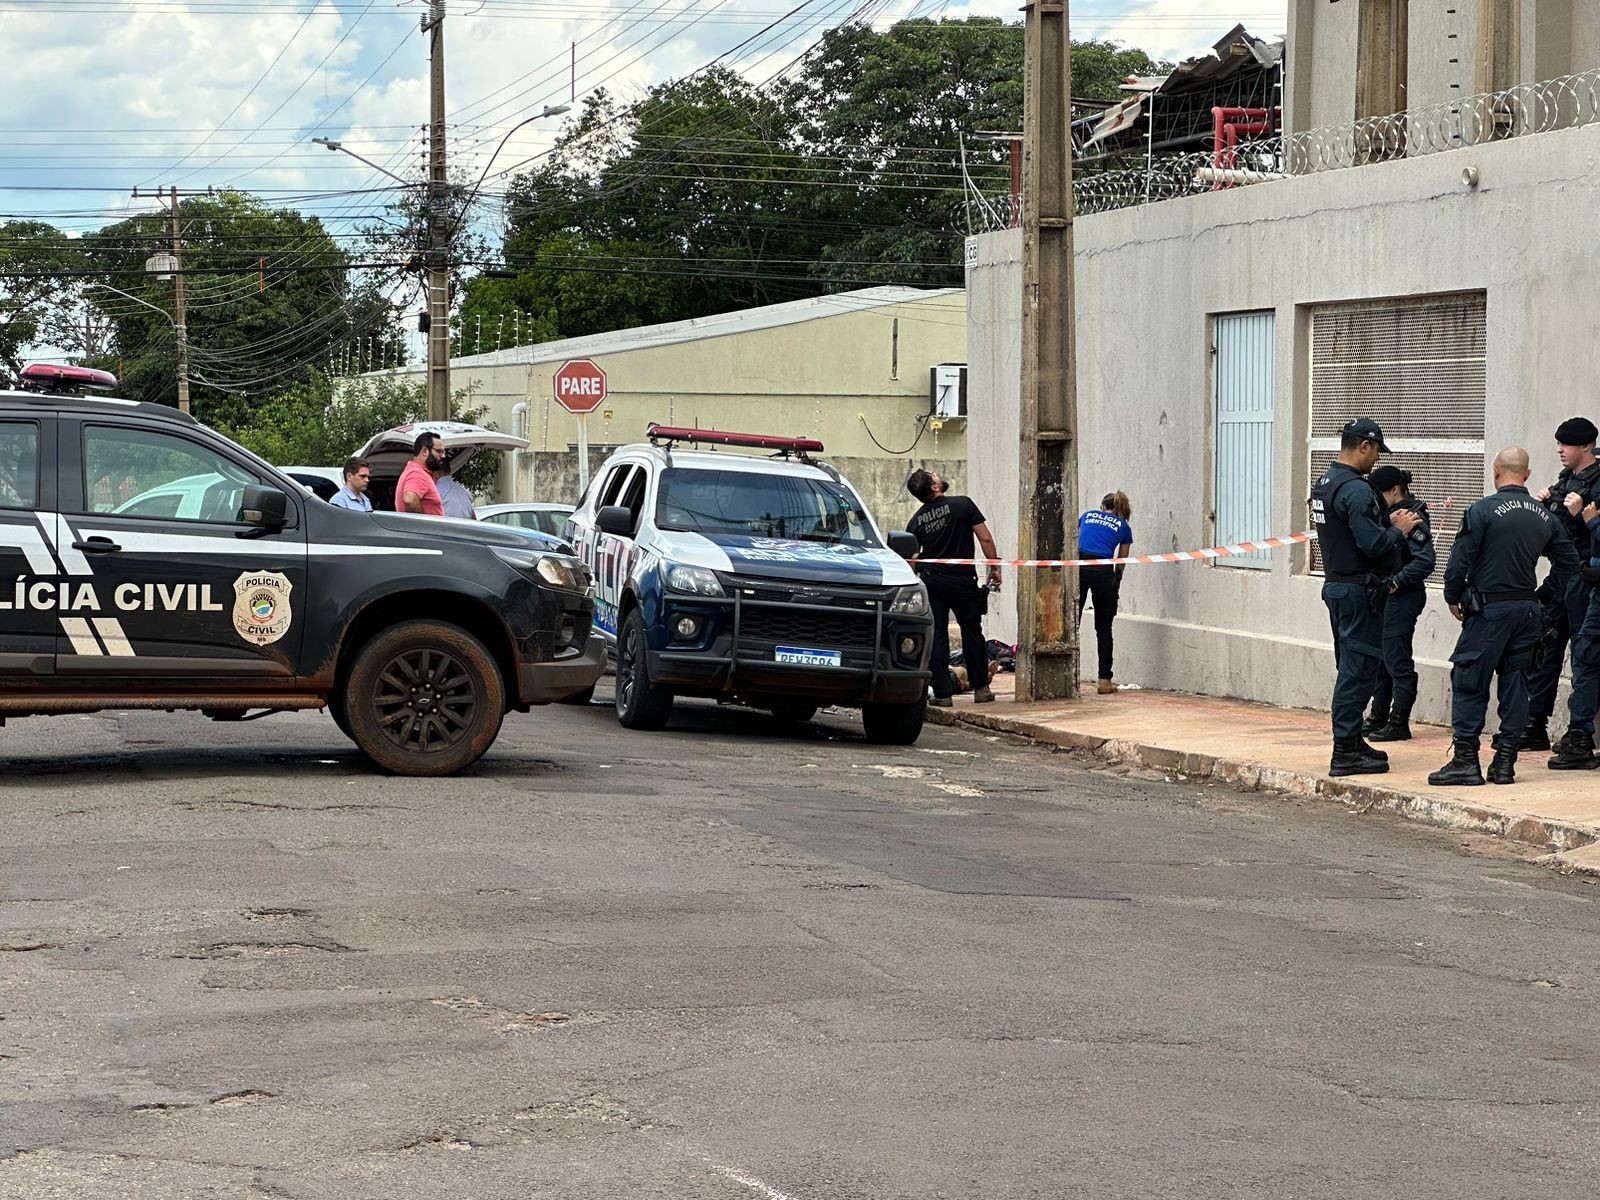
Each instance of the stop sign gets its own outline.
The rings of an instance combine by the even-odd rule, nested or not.
[[[554,398],[563,408],[575,414],[587,414],[600,407],[608,395],[606,376],[603,370],[588,358],[566,361],[555,373],[553,378]]]

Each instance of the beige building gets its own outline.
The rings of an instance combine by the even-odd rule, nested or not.
[[[592,466],[617,445],[642,440],[650,423],[819,438],[831,460],[855,483],[881,521],[897,526],[912,509],[902,483],[914,466],[927,465],[960,476],[966,456],[966,418],[955,414],[943,419],[933,415],[929,370],[941,363],[965,363],[966,305],[963,289],[923,290],[901,287],[876,287],[673,323],[613,332],[453,359],[453,387],[471,389],[498,428],[524,435],[531,445],[502,472],[499,500],[576,502],[578,419],[554,402],[553,375],[569,359],[590,359],[606,373],[609,397],[587,420]]]
[[[1538,485],[1555,479],[1554,428],[1579,412],[1600,419],[1600,340],[1596,331],[1600,251],[1592,230],[1600,188],[1600,3],[1459,4],[1461,26],[1442,27],[1434,4],[1308,0],[1292,5],[1286,93],[1292,123],[1279,144],[1251,161],[1262,181],[1085,216],[1077,219],[1079,498],[1085,507],[1118,487],[1132,496],[1135,553],[1195,549],[1306,530],[1310,484],[1337,452],[1338,429],[1355,415],[1376,417],[1432,513],[1442,561],[1414,643],[1423,681],[1418,716],[1434,721],[1448,713],[1448,661],[1458,629],[1437,592],[1444,559],[1465,507],[1487,490],[1486,456],[1508,442],[1532,449]],[[1146,685],[1325,709],[1334,671],[1319,565],[1313,551],[1300,547],[1245,557],[1128,569],[1117,633],[1117,676]],[[972,492],[990,515],[1005,554],[1015,547],[1022,242],[1017,230],[978,236],[969,247]],[[1369,23],[1409,8],[1409,39],[1394,61],[1414,100],[1408,112],[1360,121],[1355,78],[1369,79],[1362,48],[1381,45]],[[1489,78],[1511,80],[1503,89],[1473,96],[1481,12],[1514,13],[1521,35],[1489,40]],[[1444,62],[1460,41],[1466,95],[1453,101]]]

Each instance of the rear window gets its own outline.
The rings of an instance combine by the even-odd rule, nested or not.
[[[669,468],[661,474],[656,521],[663,530],[729,534],[874,547],[879,544],[857,499],[848,489],[831,480],[733,470],[686,468]]]

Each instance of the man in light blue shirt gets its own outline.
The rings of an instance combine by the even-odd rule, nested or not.
[[[452,477],[449,459],[445,459],[433,473],[445,516],[459,519],[476,520],[477,516],[470,492]]]
[[[329,501],[332,506],[360,512],[370,512],[374,509],[370,499],[366,494],[370,481],[370,469],[367,460],[351,457],[343,467],[344,485]]]

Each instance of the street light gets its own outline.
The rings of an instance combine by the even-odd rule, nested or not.
[[[176,318],[165,310],[113,286],[92,281],[85,285],[86,290],[96,288],[112,292],[161,315],[167,320],[176,336],[178,351],[177,374],[179,409],[184,412],[190,411],[189,398],[189,350],[186,323],[183,317],[182,303],[180,294],[178,314]],[[176,277],[181,285],[181,275]]]
[[[311,140],[316,144],[322,145],[331,151],[341,152],[345,153],[403,185],[408,187],[415,186],[415,182],[405,180],[392,172],[344,146],[342,142],[322,137],[316,137]]]
[[[525,126],[536,121],[564,114],[571,110],[569,105],[545,106],[542,112],[526,118],[509,129],[490,158],[473,189],[461,209],[446,241],[446,245],[452,244],[456,233],[475,199],[494,162],[512,135]]]

